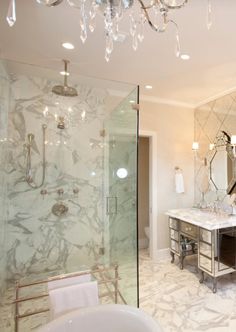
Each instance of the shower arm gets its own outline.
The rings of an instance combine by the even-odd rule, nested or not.
[[[37,186],[37,185],[33,183],[31,175],[31,152],[32,142],[34,138],[35,137],[31,134],[28,135],[28,138],[29,142],[27,146],[27,157],[26,176],[26,181],[31,188],[36,189],[37,189],[43,186],[45,180],[46,162],[46,151],[45,145],[46,131],[47,127],[44,123],[42,126],[43,134],[43,164],[42,162],[43,171],[41,184]]]
[[[63,60],[64,64],[64,86],[68,86],[67,81],[68,71],[68,67],[69,61],[67,60]]]

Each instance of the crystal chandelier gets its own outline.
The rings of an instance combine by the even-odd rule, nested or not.
[[[132,39],[132,46],[135,51],[137,50],[138,46],[144,39],[144,25],[148,24],[154,32],[164,33],[170,24],[174,26],[175,30],[175,54],[177,58],[181,54],[178,24],[170,18],[170,13],[175,10],[180,9],[187,4],[188,0],[34,0],[38,3],[50,7],[58,6],[64,2],[66,2],[72,7],[79,9],[80,15],[80,38],[83,43],[86,41],[88,35],[88,31],[92,32],[95,31],[97,14],[103,17],[104,22],[105,40],[105,59],[108,63],[114,46],[114,42],[118,41],[121,35],[120,26],[122,20],[125,15],[129,13],[130,21],[130,25],[129,32]],[[7,15],[7,21],[9,26],[13,26],[16,21],[16,0],[10,0],[10,3]],[[207,0],[207,26],[209,30],[212,24],[211,17],[211,0]]]

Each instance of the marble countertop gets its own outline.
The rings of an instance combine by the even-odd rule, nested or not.
[[[211,212],[202,210],[195,208],[186,208],[184,209],[175,209],[167,211],[166,213],[168,216],[182,220],[194,225],[204,228],[208,230],[213,230],[236,226],[236,215],[228,216],[224,216]]]

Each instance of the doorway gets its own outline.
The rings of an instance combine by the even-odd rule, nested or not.
[[[139,151],[138,170],[139,168],[138,177],[138,192],[139,202],[138,206],[139,240],[138,238],[139,244],[139,250],[147,249],[149,251],[150,226],[149,215],[150,206],[149,199],[149,168],[149,137],[139,137]]]
[[[151,131],[141,131],[139,138],[139,156],[138,165],[139,169],[138,182],[138,195],[139,199],[138,206],[139,234],[139,249],[148,249],[148,254],[154,261],[157,256],[157,226],[156,222],[157,218],[157,196],[156,192],[157,184],[157,160],[156,156],[157,150],[157,146],[156,133]]]

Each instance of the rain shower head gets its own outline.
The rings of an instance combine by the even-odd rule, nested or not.
[[[57,85],[52,88],[52,92],[58,95],[62,96],[66,96],[71,97],[78,96],[77,90],[75,88],[64,85]]]
[[[52,88],[52,92],[56,94],[61,96],[72,97],[78,96],[77,90],[75,88],[68,86],[67,81],[68,73],[67,68],[69,61],[67,60],[63,60],[64,64],[64,85],[56,85]]]

